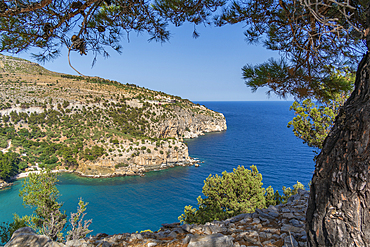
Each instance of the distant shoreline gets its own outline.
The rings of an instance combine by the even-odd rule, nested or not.
[[[55,170],[51,170],[52,173],[72,173],[80,177],[93,178],[110,178],[117,177],[134,176],[138,176],[142,177],[146,175],[144,174],[151,171],[157,171],[169,169],[178,166],[191,166],[195,165],[197,168],[199,165],[199,163],[204,163],[195,158],[191,158],[191,160],[185,163],[186,162],[179,162],[174,164],[170,164],[163,166],[163,163],[161,166],[154,168],[150,169],[146,169],[144,172],[140,172],[132,174],[126,174],[112,173],[101,175],[103,174],[95,175],[85,174],[79,171],[73,170],[59,169]],[[34,173],[38,174],[42,171],[45,171],[45,169],[40,168],[37,166],[37,170],[33,171],[22,172],[10,178],[9,182],[4,181],[2,184],[0,181],[0,191],[7,188],[12,186],[14,181],[24,178],[28,177],[30,173],[31,174]]]

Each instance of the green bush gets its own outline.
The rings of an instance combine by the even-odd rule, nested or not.
[[[220,177],[216,173],[215,177],[211,175],[204,181],[204,185],[202,190],[204,197],[203,199],[200,195],[197,199],[198,203],[198,209],[191,206],[185,206],[183,214],[178,217],[180,222],[192,224],[194,223],[203,224],[215,220],[224,220],[242,213],[250,213],[254,212],[256,208],[265,208],[271,205],[274,206],[281,203],[286,203],[289,197],[298,193],[298,189],[305,189],[303,185],[299,182],[293,186],[293,191],[291,188],[283,186],[283,191],[284,195],[281,195],[270,186],[266,189],[262,188],[262,175],[258,172],[257,167],[253,165],[250,170],[246,169],[242,166],[239,166],[230,173],[224,171]]]
[[[52,240],[61,242],[64,240],[75,240],[83,238],[92,231],[87,228],[91,225],[91,220],[83,221],[87,204],[80,199],[78,204],[77,213],[71,213],[70,220],[70,226],[66,227],[70,229],[67,233],[66,237],[64,239],[63,232],[67,223],[66,219],[67,215],[60,210],[62,203],[58,202],[59,192],[56,187],[56,182],[58,182],[57,175],[49,170],[48,171],[44,171],[39,174],[32,173],[23,182],[22,188],[20,191],[20,195],[23,199],[23,205],[35,208],[34,214],[21,217],[14,213],[14,222],[10,223],[0,223],[0,244],[3,244],[9,240],[14,231],[22,227],[28,226],[34,229],[37,233],[45,235],[51,238]]]
[[[19,162],[20,164],[19,154],[11,152],[5,153],[4,155],[1,151],[0,154],[0,179],[8,180],[11,176],[13,176],[17,174],[19,167],[18,169]]]
[[[117,169],[121,167],[126,167],[129,165],[124,163],[123,163],[119,163],[115,165],[116,170]]]
[[[264,208],[266,204],[265,201],[265,190],[262,186],[262,176],[258,171],[256,166],[251,166],[251,170],[246,169],[242,166],[238,166],[238,168],[233,170],[231,173],[223,172],[221,177],[217,175],[213,176],[210,175],[205,181],[202,191],[205,198],[199,197],[197,198],[199,209],[192,208],[192,206],[185,206],[184,213],[179,218],[180,222],[193,223],[199,223],[203,224],[215,220],[223,220],[242,213],[247,213],[254,212],[256,208]]]

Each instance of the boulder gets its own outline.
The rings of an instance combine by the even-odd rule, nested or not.
[[[44,235],[37,235],[33,229],[29,227],[25,227],[19,229],[14,232],[11,239],[4,247],[24,247],[28,246],[37,247],[64,247],[65,245],[60,243],[54,242],[48,237]]]
[[[219,233],[217,234],[207,235],[203,236],[197,235],[192,237],[189,242],[188,247],[233,247],[233,238],[229,236],[225,236]]]

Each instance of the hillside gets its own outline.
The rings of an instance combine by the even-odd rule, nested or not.
[[[35,166],[72,171],[89,176],[140,175],[144,172],[155,169],[161,169],[176,165],[186,165],[192,162],[186,145],[183,141],[184,138],[194,138],[207,132],[226,130],[226,122],[223,115],[179,97],[139,87],[132,84],[125,84],[96,77],[81,77],[51,72],[37,64],[21,59],[0,55],[0,151],[0,156],[11,155],[13,170],[8,172],[0,166],[0,178],[6,179],[20,171]]]

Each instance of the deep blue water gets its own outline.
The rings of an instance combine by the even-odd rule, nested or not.
[[[219,174],[226,170],[230,172],[239,165],[248,167],[254,164],[263,176],[264,187],[272,186],[281,191],[282,186],[292,186],[297,180],[307,185],[311,179],[314,168],[313,150],[305,145],[286,127],[288,122],[292,119],[294,114],[288,110],[292,102],[279,101],[273,102],[198,102],[213,110],[223,113],[227,119],[228,130],[220,133],[210,133],[195,139],[187,140],[190,156],[198,158],[205,162],[199,167],[178,167],[162,171],[147,173],[146,177],[127,177],[103,179],[80,178],[74,175],[68,174],[59,175],[58,189],[62,195],[60,201],[64,202],[63,209],[69,212],[76,212],[78,198],[82,198],[89,203],[86,218],[92,218],[93,222],[90,228],[94,230],[93,235],[103,231],[108,234],[139,231],[147,229],[158,230],[162,223],[170,223],[178,221],[177,217],[182,213],[185,205],[196,205],[196,199],[201,193],[205,178],[210,174]],[[17,181],[14,186],[7,190],[0,191],[0,222],[12,220],[12,214],[17,213],[21,215],[30,214],[33,210],[24,208],[18,194],[22,181]]]

